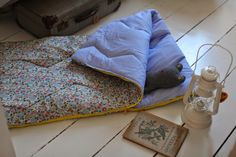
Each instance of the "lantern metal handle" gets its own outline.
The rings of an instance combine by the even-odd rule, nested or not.
[[[199,59],[200,59],[209,51],[207,51],[199,57],[199,55],[201,48],[203,48],[205,46],[212,46],[212,47],[208,49],[209,50],[215,46],[219,47],[226,51],[230,56],[231,60],[227,71],[224,78],[221,82],[222,85],[223,83],[223,87],[224,86],[226,78],[236,69],[236,66],[231,69],[233,62],[233,56],[231,52],[232,51],[230,51],[222,46],[218,44],[211,44],[207,43],[209,44],[204,44],[200,46],[197,52],[197,53],[194,69],[194,73],[195,73],[198,61],[199,61]]]

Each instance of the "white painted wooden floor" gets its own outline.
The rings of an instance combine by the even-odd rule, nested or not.
[[[10,130],[17,157],[88,157],[92,156],[99,157],[158,157],[162,155],[123,139],[122,134],[132,119],[135,117],[136,113],[118,113],[105,116],[64,121],[38,126]],[[205,43],[218,43],[232,51],[236,59],[236,0],[123,0],[119,10],[103,19],[95,25],[90,26],[78,33],[84,34],[92,32],[101,25],[117,18],[129,15],[140,10],[151,8],[158,9],[165,20],[178,44],[186,56],[191,65],[194,61],[196,53],[199,46]],[[214,156],[221,157],[236,157],[236,132],[235,128],[236,122],[236,94],[235,90],[236,84],[235,80],[236,76],[236,72],[231,75],[226,84],[225,89],[229,94],[229,99],[220,105],[219,113],[213,117],[213,124],[209,129],[197,130],[189,128],[190,132],[180,150],[177,157],[205,157]],[[17,41],[34,39],[34,37],[20,28],[15,21],[11,14],[0,15],[0,41]],[[186,127],[182,122],[180,116],[182,110],[184,106],[182,102],[177,102],[164,107],[154,109],[147,111]],[[212,48],[202,60],[199,64],[200,66],[214,64],[223,75],[230,59],[217,48]]]

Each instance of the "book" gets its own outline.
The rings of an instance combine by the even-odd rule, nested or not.
[[[131,123],[123,135],[124,138],[131,141],[153,150],[159,152],[159,153],[169,157],[175,157],[177,154],[188,133],[188,129],[164,119],[149,113],[145,112],[141,112],[137,114],[137,115]]]

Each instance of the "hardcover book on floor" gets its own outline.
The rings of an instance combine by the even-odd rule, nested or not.
[[[177,154],[184,140],[188,133],[188,129],[182,127],[176,124],[166,120],[159,117],[146,112],[140,112],[131,123],[124,134],[123,135],[124,138],[151,149],[169,157],[175,157]]]

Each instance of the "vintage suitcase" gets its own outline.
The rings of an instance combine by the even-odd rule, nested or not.
[[[16,18],[19,24],[24,28],[30,32],[38,37],[42,37],[54,35],[69,35],[74,33],[88,25],[97,22],[101,18],[110,13],[117,10],[121,4],[121,0],[22,0],[18,2],[15,8]]]

